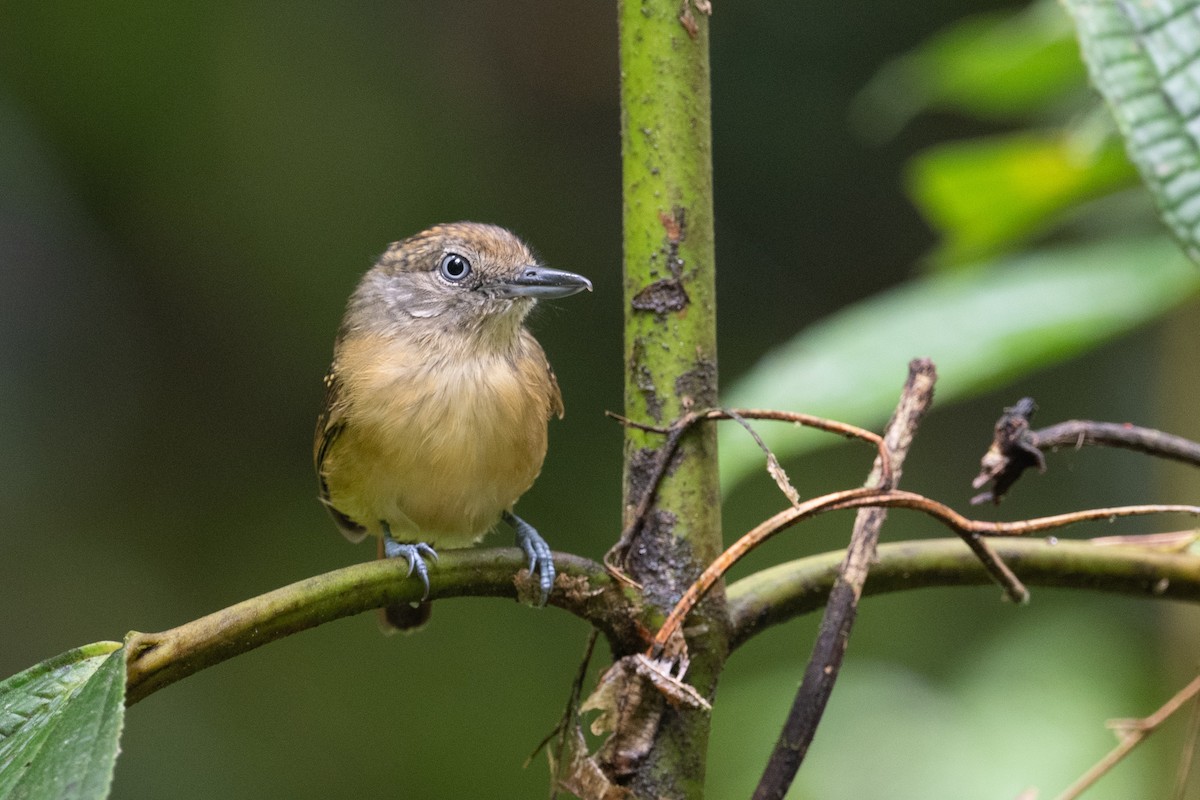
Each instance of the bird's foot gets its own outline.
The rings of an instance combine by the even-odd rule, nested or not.
[[[516,543],[524,552],[528,559],[528,568],[531,576],[537,574],[540,591],[539,606],[545,606],[553,586],[556,573],[552,558],[550,547],[533,526],[510,512],[504,512],[503,519],[516,531]]]
[[[439,559],[436,552],[428,543],[402,543],[394,541],[388,533],[384,538],[384,555],[388,558],[405,558],[410,566],[406,575],[410,576],[415,572],[425,587],[421,600],[427,600],[430,588],[426,558],[435,562]]]

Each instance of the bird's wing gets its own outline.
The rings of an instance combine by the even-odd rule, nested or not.
[[[559,418],[563,418],[565,411],[561,391],[554,372],[547,359],[543,356],[544,361],[549,380],[550,414]]]
[[[317,419],[314,441],[314,463],[324,491],[323,463],[330,447],[344,427],[340,400],[341,384],[335,372],[331,370],[324,379],[326,389],[323,407]]]
[[[344,414],[344,406],[341,395],[341,383],[334,369],[325,377],[326,395],[322,410],[318,417],[314,440],[314,462],[319,482],[319,498],[330,514],[340,531],[352,542],[360,541],[367,532],[365,528],[332,505],[330,498],[324,467],[324,461],[330,449],[345,427]]]
[[[522,330],[521,339],[526,352],[534,363],[539,363],[544,371],[546,380],[544,381],[548,413],[547,418],[554,417],[563,418],[565,411],[561,391],[555,374],[542,347],[528,330]],[[534,368],[530,364],[528,372],[533,373]]]

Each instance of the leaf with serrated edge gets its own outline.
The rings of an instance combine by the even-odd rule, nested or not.
[[[0,798],[15,800],[99,800],[109,793],[124,713],[125,659],[119,642],[100,642],[63,653],[0,682]]]
[[[1200,123],[1200,1],[1158,0],[1137,3],[1112,0],[1063,0],[1073,19],[1091,78],[1111,108],[1130,155],[1153,194],[1164,219],[1194,261],[1200,261]]]

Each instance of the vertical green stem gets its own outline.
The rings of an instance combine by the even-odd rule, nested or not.
[[[619,4],[624,200],[624,273],[626,388],[626,414],[633,420],[666,425],[687,410],[717,405],[717,377],[712,192],[708,18],[693,7],[692,0],[624,0]],[[665,613],[694,579],[721,550],[720,505],[715,430],[703,424],[685,436],[625,562],[630,575],[644,586],[648,600]],[[650,754],[639,766],[630,786],[638,797],[699,798],[702,794],[709,718],[697,712],[668,709]],[[729,648],[723,590],[717,589],[689,620],[689,649],[692,660],[687,680],[710,696]],[[627,427],[625,443],[625,506],[627,515],[646,490],[646,474],[664,437]]]

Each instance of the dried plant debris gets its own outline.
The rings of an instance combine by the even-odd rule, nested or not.
[[[981,471],[973,482],[974,488],[979,489],[989,482],[993,482],[992,488],[973,497],[970,503],[979,504],[989,501],[997,505],[1025,470],[1036,466],[1040,472],[1044,472],[1046,467],[1044,455],[1037,446],[1030,430],[1030,420],[1037,407],[1032,397],[1024,397],[1013,406],[1007,408],[996,424],[993,442],[981,460]]]
[[[633,796],[629,790],[613,782],[595,759],[588,755],[586,741],[578,725],[571,725],[568,731],[564,731],[565,747],[562,754],[563,763],[557,763],[552,749],[547,751],[550,761],[551,774],[557,776],[557,785],[584,800],[632,800]]]
[[[666,705],[711,711],[711,704],[695,689],[681,680],[682,672],[680,662],[667,659],[652,659],[642,653],[621,658],[611,666],[599,680],[597,687],[581,707],[582,711],[600,711],[599,715],[591,724],[591,731],[597,735],[611,734],[597,754],[599,761],[606,773],[617,777],[630,776],[652,748]]]

